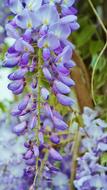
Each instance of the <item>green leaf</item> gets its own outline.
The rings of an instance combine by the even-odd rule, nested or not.
[[[95,31],[95,27],[94,26],[90,24],[91,25],[88,25],[84,26],[84,28],[79,34],[77,38],[77,43],[79,47],[84,45],[89,42],[93,35],[94,35]]]
[[[99,40],[101,41],[96,41],[98,40],[95,41],[91,41],[90,44],[90,53],[93,54],[91,55],[96,54],[100,51],[101,51],[104,45],[103,41]]]
[[[107,153],[106,152],[102,154],[104,155],[101,156],[101,165],[107,166]]]
[[[6,108],[4,104],[1,102],[0,103],[0,109],[4,112],[6,112]]]

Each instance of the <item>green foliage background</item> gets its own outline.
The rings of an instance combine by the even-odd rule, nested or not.
[[[99,54],[103,48],[106,41],[106,36],[99,23],[97,18],[89,4],[88,0],[84,1],[85,0],[81,0],[77,4],[79,12],[78,12],[80,28],[78,31],[73,34],[73,41],[76,46],[77,49],[87,67],[90,74],[90,79],[92,75],[92,70],[95,64],[97,58]],[[102,117],[107,120],[107,50],[106,50],[100,59],[97,65],[96,70],[94,77],[94,93],[97,106],[100,106],[102,109]],[[107,1],[105,0],[92,0],[92,2],[104,24],[107,29]]]

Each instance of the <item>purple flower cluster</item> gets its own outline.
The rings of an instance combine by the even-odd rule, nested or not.
[[[107,166],[103,164],[107,164],[107,132],[107,123],[106,123],[98,117],[98,112],[91,109],[87,107],[88,108],[84,108],[84,112],[82,116],[83,122],[83,128],[80,128],[80,132],[82,137],[80,145],[79,154],[77,158],[77,168],[75,168],[75,171],[76,175],[73,183],[76,190],[106,190],[107,188]],[[59,190],[69,190],[69,184],[70,178],[72,171],[72,166],[71,168],[73,155],[72,152],[73,143],[69,142],[64,148],[63,151],[64,153],[63,158],[58,166],[56,168],[55,163],[51,158],[49,158],[44,171],[42,174],[42,183],[39,187],[39,190],[45,189],[52,190],[50,189]],[[74,135],[76,131],[76,120],[72,125],[73,130],[71,134],[67,135],[67,138]],[[106,154],[104,161],[102,161],[103,155]]]
[[[10,68],[16,67],[18,69],[12,73],[8,77],[11,81],[7,88],[12,91],[14,95],[25,94],[22,101],[20,102],[12,112],[12,115],[20,118],[20,123],[14,126],[13,131],[18,135],[25,135],[27,140],[25,143],[26,151],[23,157],[27,165],[25,172],[25,176],[31,185],[39,172],[38,167],[41,170],[47,151],[49,159],[53,159],[54,161],[58,161],[62,160],[62,157],[58,151],[52,146],[59,143],[60,139],[57,133],[68,129],[68,126],[61,115],[49,104],[50,97],[54,94],[60,104],[67,106],[72,106],[73,102],[74,102],[70,96],[71,88],[75,83],[70,77],[70,70],[75,64],[71,59],[74,46],[68,39],[71,33],[79,28],[77,21],[76,10],[73,6],[76,0],[52,0],[8,0],[8,5],[15,17],[6,24],[7,35],[15,39],[15,43],[8,50],[5,57],[4,66]],[[52,170],[52,166],[47,166],[47,168]]]
[[[24,149],[23,144],[25,140],[24,136],[17,139],[16,140],[16,135],[12,133],[10,126],[12,123],[12,122],[16,122],[16,120],[14,121],[8,121],[7,116],[7,114],[3,114],[2,112],[2,116],[0,119],[0,151],[1,155],[0,160],[0,190],[7,190],[5,189],[12,190],[28,190],[28,185],[26,181],[24,180],[24,176],[23,171],[25,167],[25,164],[22,158],[22,154],[23,154],[25,150]]]
[[[106,167],[107,161],[107,123],[106,123],[98,117],[98,111],[91,110],[91,109],[87,107],[88,108],[84,108],[84,112],[82,116],[83,122],[83,128],[80,128],[80,132],[82,137],[80,145],[79,153],[77,159],[77,168],[75,168],[75,173],[76,175],[73,183],[76,190],[106,190],[107,188],[107,165]],[[71,168],[73,154],[72,153],[73,141],[72,143],[70,142],[65,146],[64,151],[64,155],[59,168],[58,167],[56,171],[54,167],[54,174],[50,173],[49,172],[45,173],[45,177],[47,177],[48,181],[45,180],[45,187],[47,187],[51,190],[52,188],[56,190],[58,189],[65,190],[69,190],[69,184],[70,178],[72,171],[72,166]],[[74,127],[74,135],[76,131],[76,129],[75,120],[73,125],[72,123],[72,127]],[[104,154],[105,155],[105,159],[103,161],[103,159]],[[73,129],[72,132],[73,134]],[[51,159],[50,162],[51,164]],[[43,186],[41,189],[42,190]]]
[[[30,72],[34,73],[37,67],[38,63],[38,48],[40,48],[42,56],[40,66],[40,68],[42,63],[42,71],[45,77],[51,85],[51,91],[55,94],[57,98],[60,103],[66,106],[71,106],[73,103],[72,99],[68,96],[70,92],[70,87],[75,84],[73,80],[69,77],[70,72],[70,68],[71,68],[76,64],[71,60],[72,52],[74,47],[67,39],[71,33],[79,27],[77,21],[76,10],[72,6],[75,1],[46,1],[42,2],[42,1],[37,2],[29,1],[21,2],[17,0],[9,1],[9,5],[11,10],[16,16],[6,25],[7,33],[10,37],[15,38],[15,42],[13,46],[8,50],[4,64],[4,66],[9,67],[19,66],[21,68],[17,72],[13,73],[9,76],[9,79],[15,81],[10,86],[9,84],[9,89],[15,94],[19,94],[23,92],[24,88],[26,85],[25,79],[25,75]],[[61,12],[58,13],[57,6],[61,5]],[[64,10],[66,10],[66,14],[63,14]],[[19,83],[16,85],[17,81]],[[35,87],[36,84],[32,86]]]
[[[86,108],[85,107],[83,116],[84,122],[84,129],[85,135],[83,139],[82,140],[81,145],[82,149],[81,150],[84,154],[82,157],[78,158],[78,165],[76,173],[76,178],[74,182],[75,186],[78,190],[102,190],[100,189],[106,190],[107,188],[107,177],[106,173],[107,171],[107,167],[103,165],[102,164],[101,160],[104,153],[106,153],[107,149],[107,131],[106,133],[107,124],[102,120],[98,118],[97,119],[98,114],[97,112],[92,110],[88,108]]]

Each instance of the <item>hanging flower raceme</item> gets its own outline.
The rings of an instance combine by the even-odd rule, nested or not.
[[[27,93],[12,112],[12,115],[20,117],[20,123],[13,127],[13,131],[18,135],[23,135],[27,136],[27,141],[24,146],[27,148],[26,152],[23,156],[28,167],[25,170],[25,177],[28,177],[31,185],[36,180],[36,176],[46,163],[44,161],[47,154],[47,159],[53,159],[54,161],[58,161],[62,160],[62,157],[58,151],[53,146],[53,144],[58,144],[64,137],[58,136],[58,132],[68,129],[68,126],[61,115],[49,104],[51,96],[54,94],[58,102],[62,105],[71,107],[74,102],[70,96],[71,87],[75,85],[74,81],[70,77],[70,70],[75,64],[71,58],[74,47],[72,43],[67,40],[70,34],[79,27],[77,20],[76,11],[73,5],[76,1],[61,1],[31,0],[9,0],[8,4],[15,17],[6,24],[7,34],[11,37],[15,39],[13,46],[8,49],[3,66],[10,68],[16,67],[18,69],[11,73],[8,77],[11,81],[7,88],[17,95]],[[47,139],[49,139],[47,143]]]

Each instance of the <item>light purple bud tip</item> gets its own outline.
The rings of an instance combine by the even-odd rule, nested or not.
[[[51,157],[55,160],[57,161],[61,161],[62,160],[62,156],[55,150],[56,149],[50,148],[49,152]]]
[[[27,160],[32,158],[33,154],[32,150],[28,150],[24,156],[24,160],[25,158]]]
[[[69,77],[65,76],[61,74],[59,74],[59,79],[65,84],[70,87],[75,85],[75,82]]]
[[[66,130],[68,127],[68,125],[62,120],[54,116],[53,118],[53,122],[54,122],[56,128],[60,130]]]
[[[8,89],[14,91],[18,89],[18,87],[19,89],[22,83],[22,81],[15,81],[17,82],[12,82],[8,85]]]
[[[58,92],[57,96],[59,103],[60,103],[65,106],[72,106],[74,104],[74,100],[73,102],[72,98],[69,97],[61,94],[59,93]]]
[[[17,125],[13,128],[13,131],[16,133],[21,133],[25,131],[23,130],[25,130],[27,125],[25,121]]]
[[[44,48],[43,51],[43,56],[44,60],[48,60],[50,57],[50,52],[49,48]]]
[[[8,76],[9,80],[18,80],[23,79],[25,74],[26,74],[27,70],[26,68],[24,69],[17,70],[17,71],[12,73]]]
[[[33,149],[35,157],[38,157],[39,155],[39,150],[37,146],[35,145],[34,144]]]
[[[54,144],[59,144],[60,140],[58,136],[56,135],[52,135],[50,138],[51,142],[56,143]]]
[[[46,88],[42,88],[41,91],[41,95],[44,100],[47,100],[49,97],[49,92]]]
[[[69,87],[67,86],[62,82],[57,80],[56,81],[55,79],[54,84],[59,93],[63,94],[67,94],[71,92],[69,91],[71,91]]]
[[[47,80],[51,81],[52,80],[52,76],[49,70],[47,69],[49,68],[44,67],[43,70],[44,75]]]
[[[37,119],[36,116],[33,116],[31,119],[30,123],[29,124],[30,129],[32,129],[36,127],[36,123]]]
[[[13,91],[13,94],[18,95],[22,93],[24,89],[24,85],[22,84],[18,89]]]
[[[26,108],[29,102],[30,96],[31,95],[26,95],[21,103],[19,104],[18,109],[22,111]]]

